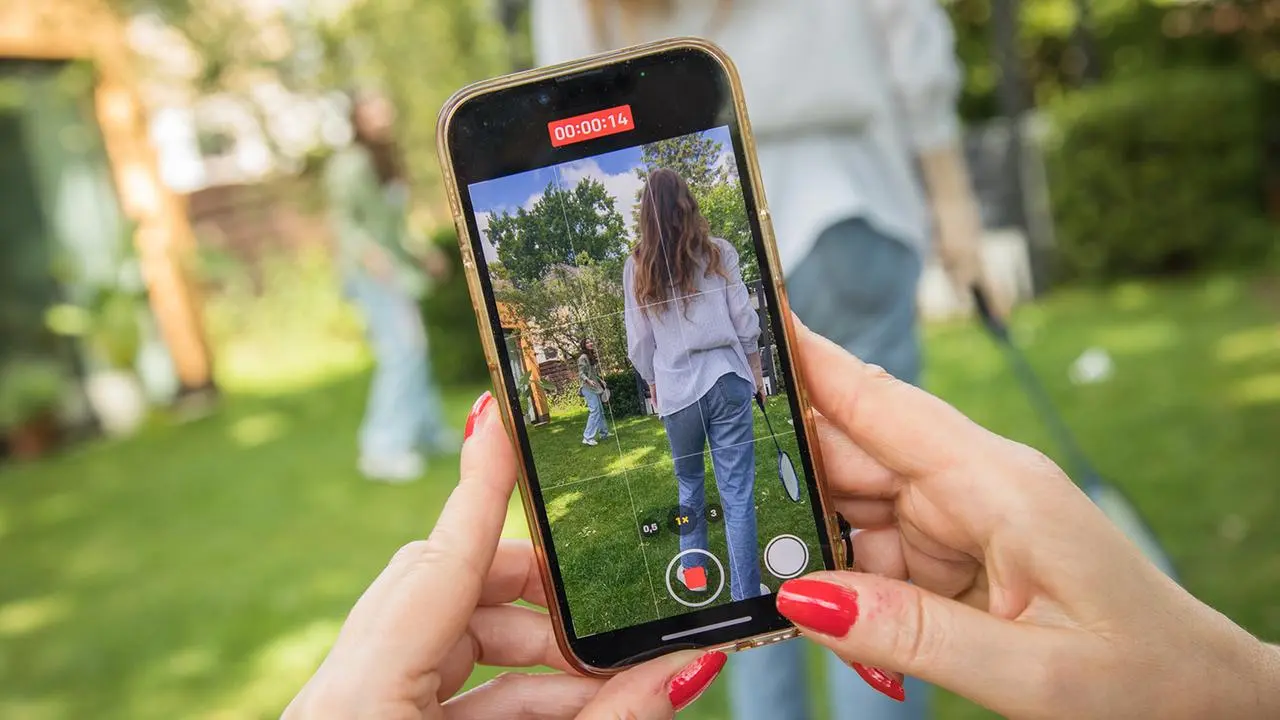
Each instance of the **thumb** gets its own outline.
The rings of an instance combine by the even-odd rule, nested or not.
[[[948,689],[1004,714],[1017,713],[1029,697],[1042,697],[1035,676],[1046,675],[1040,683],[1047,694],[1049,659],[1060,659],[1062,649],[1070,650],[1070,631],[1005,620],[899,580],[852,572],[823,572],[783,583],[776,597],[778,611],[798,625],[805,636],[833,650],[880,692],[903,700],[902,682],[879,669],[904,673]]]
[[[723,652],[684,651],[655,659],[628,670],[609,680],[578,716],[578,720],[614,720],[619,717],[640,720],[666,720],[691,703],[707,689],[724,667],[727,657]]]

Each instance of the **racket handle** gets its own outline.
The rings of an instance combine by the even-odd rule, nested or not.
[[[974,285],[970,289],[973,300],[978,313],[985,327],[996,337],[1003,338],[1008,338],[1008,329],[1004,322],[996,317],[989,298],[981,287]]]

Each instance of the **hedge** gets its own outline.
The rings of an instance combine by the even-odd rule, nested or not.
[[[433,371],[437,382],[446,385],[476,384],[490,382],[478,331],[477,324],[461,263],[461,254],[455,232],[450,228],[433,236],[433,242],[444,251],[450,260],[450,272],[445,279],[434,284],[422,303],[422,307],[429,333]]]
[[[1162,72],[1113,82],[1073,94],[1050,110],[1054,130],[1046,154],[1057,232],[1059,275],[1065,279],[1103,280],[1123,276],[1177,273],[1198,268],[1249,263],[1262,257],[1276,238],[1276,229],[1262,218],[1262,109],[1260,83],[1246,71],[1194,69]]]
[[[635,372],[629,370],[606,375],[602,378],[606,384],[610,394],[609,406],[615,419],[645,415],[645,408],[644,399],[641,395]]]

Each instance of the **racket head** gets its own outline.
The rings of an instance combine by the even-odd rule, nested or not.
[[[1086,486],[1086,491],[1090,498],[1103,512],[1139,549],[1151,562],[1172,579],[1177,579],[1176,570],[1171,558],[1164,549],[1151,527],[1142,516],[1136,505],[1117,487],[1098,478]]]
[[[777,456],[778,474],[780,481],[787,496],[790,500],[797,503],[801,502],[801,484],[793,462],[785,451],[779,451]]]

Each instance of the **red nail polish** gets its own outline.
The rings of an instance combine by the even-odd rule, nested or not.
[[[800,626],[824,634],[839,638],[845,636],[856,621],[858,614],[857,596],[854,591],[831,583],[808,579],[797,579],[785,582],[780,588],[776,598],[776,605],[779,612]]]
[[[669,683],[669,700],[676,711],[682,710],[697,699],[710,685],[720,672],[727,661],[726,653],[718,651],[712,651],[701,656],[682,669]]]
[[[883,670],[867,666],[855,662],[850,665],[871,687],[894,700],[900,702],[905,702],[905,690],[903,684],[890,674]]]
[[[485,391],[476,401],[473,405],[467,418],[464,433],[464,442],[473,434],[476,422],[493,399],[491,392]]]

